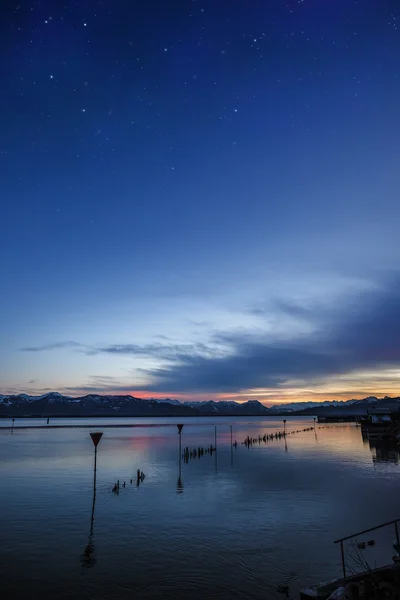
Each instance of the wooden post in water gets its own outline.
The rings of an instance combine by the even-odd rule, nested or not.
[[[286,436],[286,419],[283,419],[284,429],[284,436]]]

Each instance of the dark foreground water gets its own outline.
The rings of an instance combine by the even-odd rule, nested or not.
[[[93,446],[88,433],[98,428],[0,430],[0,599],[23,598],[121,600],[136,598],[185,600],[189,598],[270,599],[283,598],[277,591],[278,584],[288,584],[294,599],[303,585],[340,576],[340,552],[332,540],[400,516],[400,474],[397,451],[387,447],[371,448],[354,425],[322,427],[312,431],[288,435],[286,447],[283,438],[247,448],[239,443],[249,434],[252,438],[283,429],[281,419],[183,419],[182,446],[202,447],[214,442],[214,421],[218,424],[218,455],[207,455],[182,464],[182,476],[179,484],[178,437],[176,423],[166,419],[151,419],[152,427],[106,428],[98,449],[97,488],[92,535],[89,540],[93,502]],[[393,532],[385,530],[362,537],[376,540],[376,545],[361,553],[371,566],[391,561]],[[361,561],[354,546],[345,547],[348,566],[357,569]],[[312,425],[312,420],[290,419],[286,425],[288,432]],[[111,492],[116,479],[127,483],[117,496]],[[146,473],[145,481],[137,487],[135,477],[138,467]],[[231,453],[230,423],[239,446]],[[124,422],[149,423],[138,419]]]

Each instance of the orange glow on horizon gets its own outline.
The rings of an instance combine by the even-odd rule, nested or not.
[[[267,406],[290,403],[359,400],[371,396],[382,398],[386,396],[393,397],[399,397],[400,377],[400,370],[390,368],[377,371],[360,371],[307,382],[300,379],[288,381],[278,388],[251,388],[230,392],[205,392],[197,391],[192,393],[183,391],[177,392],[166,390],[154,392],[145,389],[145,385],[140,389],[130,391],[128,385],[123,391],[116,386],[114,390],[111,386],[99,387],[97,393],[101,394],[130,395],[138,398],[149,399],[160,399],[171,398],[182,402],[193,401],[232,401],[243,403],[249,400],[257,400]],[[75,396],[88,394],[86,387],[82,386],[81,390],[77,386]],[[67,387],[64,392],[69,396]]]
[[[146,399],[163,399],[170,398],[185,402],[207,401],[211,400],[218,401],[234,401],[238,403],[244,403],[250,400],[257,400],[267,406],[282,404],[306,402],[341,401],[362,399],[371,396],[375,396],[382,399],[385,396],[396,397],[400,396],[400,393],[396,390],[381,389],[377,391],[368,390],[354,392],[348,391],[325,392],[320,390],[287,390],[284,392],[277,390],[258,390],[251,390],[236,394],[210,394],[198,393],[190,394],[186,393],[158,392],[155,393],[144,390],[127,391],[123,392],[116,390],[115,392],[111,391],[103,392],[103,394],[130,395],[137,398]]]

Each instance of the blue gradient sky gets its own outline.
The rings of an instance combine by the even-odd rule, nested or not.
[[[53,389],[76,395],[86,391],[119,392],[185,398],[258,398],[266,402],[398,393],[399,373],[400,288],[398,239],[400,172],[400,7],[397,1],[307,0],[280,2],[152,0],[141,6],[129,1],[47,2],[0,8],[0,45],[2,53],[0,110],[3,115],[0,144],[1,198],[0,392],[42,392]]]

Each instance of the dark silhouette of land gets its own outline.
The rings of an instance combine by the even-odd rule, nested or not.
[[[134,417],[223,416],[277,416],[282,415],[344,417],[354,415],[365,415],[368,410],[378,405],[388,407],[394,410],[400,410],[400,398],[388,398],[378,399],[374,397],[361,400],[350,400],[334,405],[328,402],[322,403],[308,403],[307,408],[300,404],[298,411],[292,403],[287,410],[284,405],[268,408],[256,399],[242,403],[221,401],[195,402],[188,403],[173,401],[169,399],[161,400],[136,398],[130,395],[105,395],[91,394],[79,397],[73,397],[65,396],[56,392],[52,392],[41,396],[33,397],[25,394],[0,396],[0,417],[12,418],[19,417],[42,417],[48,419],[54,417]],[[55,426],[48,422],[47,427]]]

